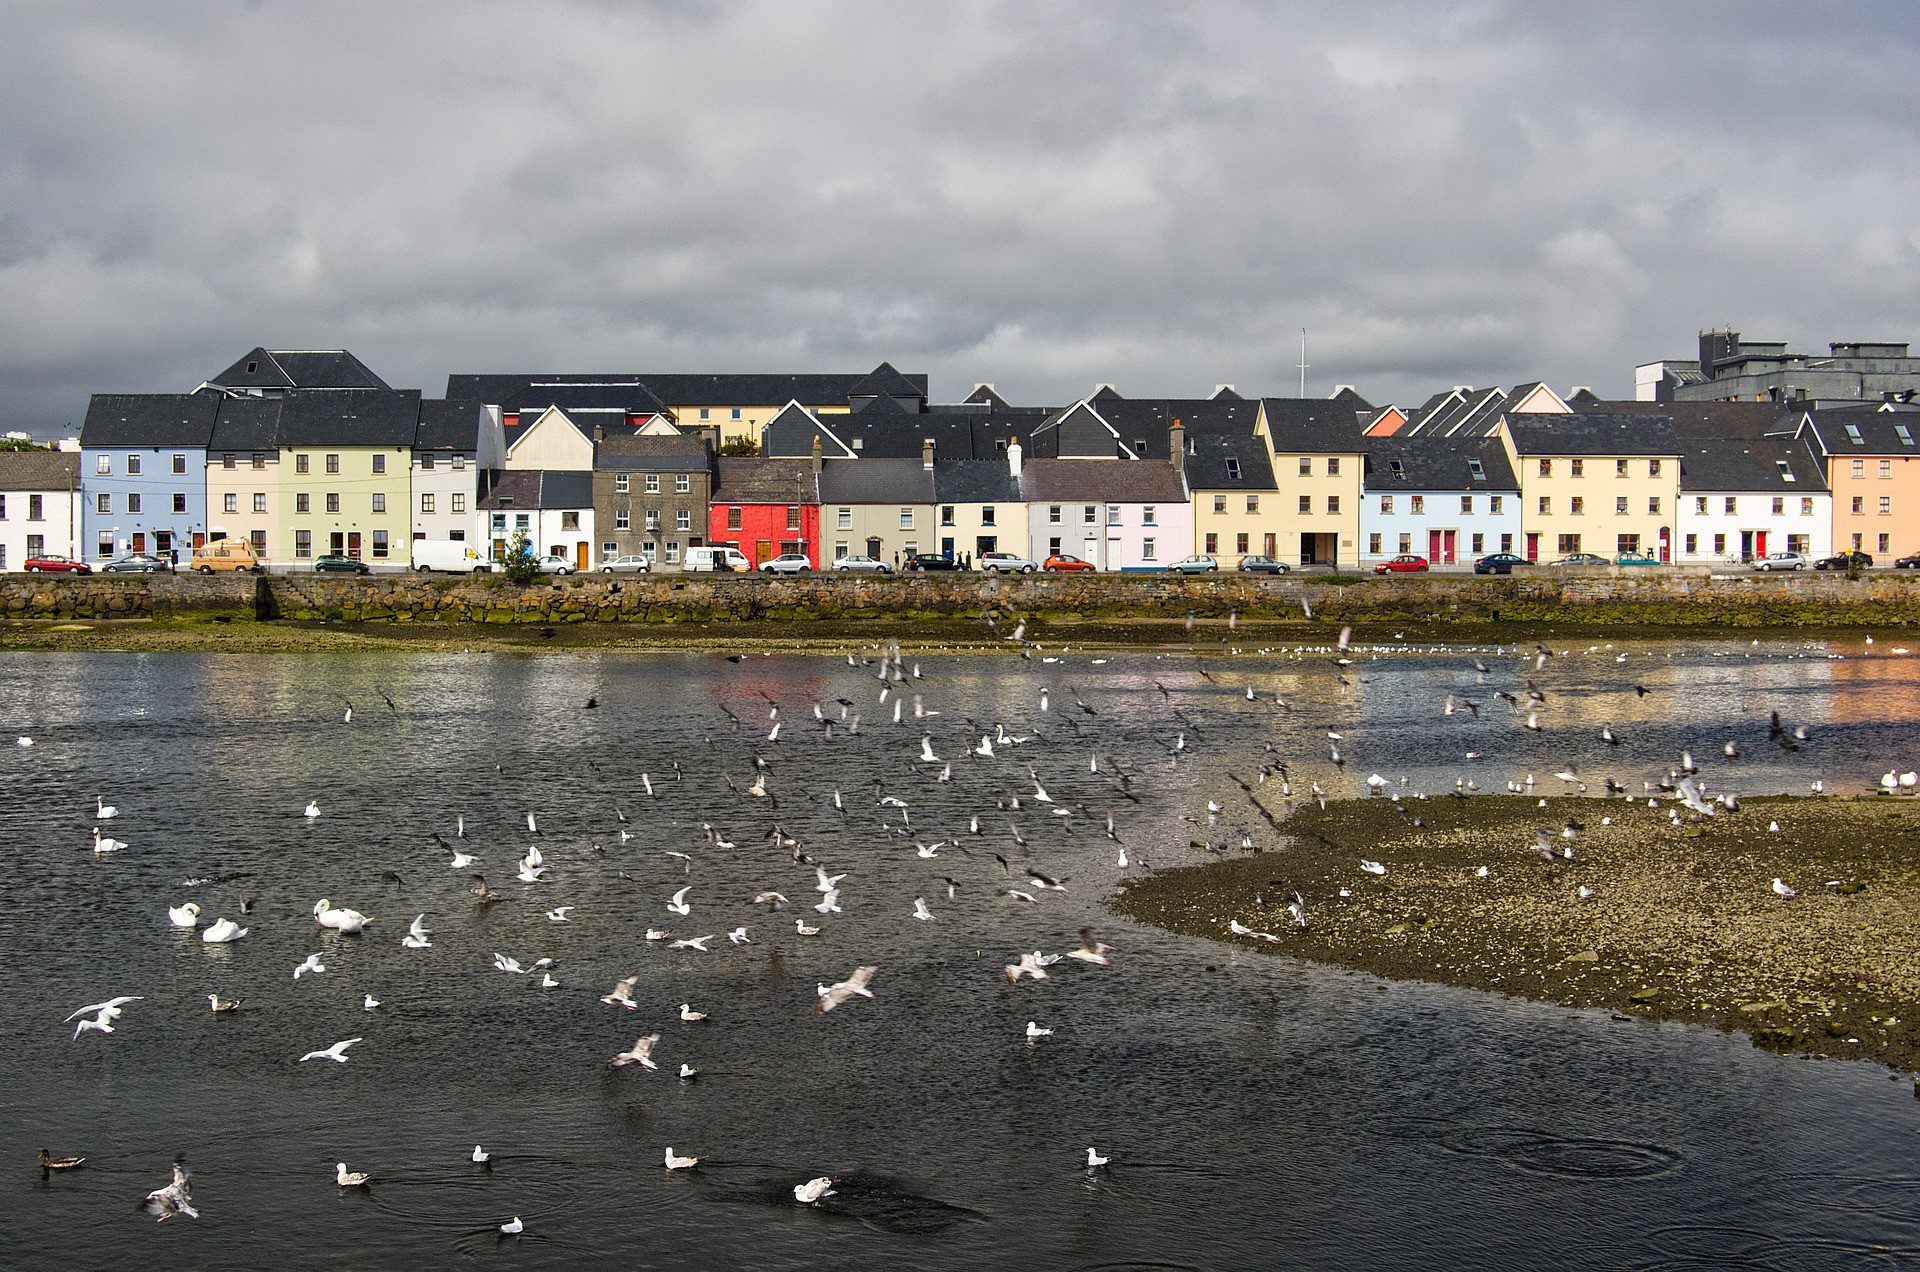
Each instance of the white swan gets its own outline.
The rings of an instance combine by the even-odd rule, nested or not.
[[[223,917],[217,920],[201,933],[201,939],[208,944],[228,943],[239,940],[247,935],[248,929],[241,927],[231,920]]]
[[[320,816],[320,807],[317,802],[310,800],[306,806],[304,812],[305,818],[310,821],[316,819]]]
[[[354,909],[334,907],[328,899],[323,898],[315,904],[313,912],[316,920],[320,925],[348,934],[359,932],[368,921],[368,917]]]
[[[103,798],[96,795],[96,818],[100,820],[107,820],[118,816],[119,810],[114,806],[108,806],[104,804]]]
[[[197,926],[200,908],[196,903],[188,902],[180,906],[168,906],[168,915],[171,925],[178,928],[190,929]]]
[[[92,836],[93,843],[92,850],[95,855],[104,855],[121,850],[127,846],[124,842],[107,837],[103,837],[97,826],[93,829]]]

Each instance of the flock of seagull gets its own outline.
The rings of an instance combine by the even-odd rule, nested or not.
[[[733,797],[730,806],[706,810],[698,825],[708,855],[735,856],[766,846],[769,868],[793,872],[793,882],[771,879],[750,898],[767,915],[789,911],[794,941],[819,937],[843,908],[848,871],[828,865],[819,846],[801,841],[780,813],[782,799],[813,800],[846,820],[875,818],[881,831],[926,863],[963,859],[976,877],[965,881],[929,865],[926,888],[899,902],[904,916],[927,924],[941,921],[934,906],[987,879],[993,893],[1015,907],[1039,905],[1044,894],[1066,892],[1066,881],[1033,866],[1021,820],[1044,822],[1096,849],[1102,844],[1116,872],[1145,864],[1120,833],[1115,811],[1140,802],[1146,781],[1104,750],[1095,720],[1103,711],[1069,685],[1062,705],[1049,685],[1039,687],[1036,714],[1024,722],[975,720],[941,701],[918,662],[891,645],[845,655],[847,666],[871,675],[870,702],[842,696],[801,706],[798,726],[763,689],[764,719],[722,707],[713,727],[751,748],[753,778],[744,784],[721,770]],[[900,735],[900,777],[875,777],[870,791],[778,789],[782,748],[857,736],[864,731]],[[1191,846],[1219,853],[1256,847],[1255,815],[1277,830],[1282,816],[1261,797],[1328,799],[1318,781],[1299,793],[1281,749],[1269,739],[1255,769],[1229,777],[1245,796],[1246,808],[1230,810],[1214,800],[1181,818],[1210,832]],[[537,810],[529,810],[509,896],[488,880],[461,813],[447,835],[429,832],[447,867],[468,878],[474,908],[530,901],[552,888]],[[311,923],[328,942],[290,968],[290,983],[325,975],[341,940],[394,940],[408,952],[433,949],[435,932],[423,911],[406,924],[322,897],[310,906]],[[915,784],[952,782],[957,765],[980,765],[998,792],[993,801],[941,833],[915,821]],[[850,1010],[885,1010],[881,966],[857,962],[841,979],[819,985],[793,1009],[799,1019]],[[1095,970],[1112,968],[1114,948],[1083,927],[1074,948],[1022,951],[999,972],[1009,986],[1049,980],[1064,962]],[[214,946],[246,940],[261,900],[242,893],[231,912],[212,916],[194,899],[167,906],[166,923]],[[1671,799],[1674,817],[1706,817],[1737,806],[1737,796],[1710,794],[1690,753],[1661,781],[1647,783],[1646,801]],[[1153,680],[1167,724],[1153,740],[1159,763],[1173,768],[1198,755],[1209,733],[1167,685]],[[703,933],[645,925],[645,945],[697,955],[763,940],[747,924]],[[691,921],[706,900],[698,853],[658,848],[685,881],[658,901],[663,923]],[[1540,645],[1519,666],[1524,688],[1494,690],[1521,726],[1538,732],[1547,700],[1526,670],[1540,671],[1552,653]],[[145,1195],[139,1207],[158,1220],[197,1218],[185,1156],[175,1159],[170,1180]],[[143,996],[119,995],[77,1008],[65,1018],[76,1042],[86,1034],[113,1035]],[[1085,799],[1056,801],[1041,775],[1043,763],[1057,773],[1070,763],[1105,786],[1102,808]],[[603,1062],[611,1070],[661,1070],[662,1032],[652,1027]],[[493,953],[492,969],[548,989],[560,988],[555,961]],[[1334,645],[1295,653],[1327,664],[1343,693],[1362,654],[1345,628]],[[650,1007],[639,992],[647,973],[622,974],[598,1002],[615,1013],[637,1013]],[[1029,663],[1059,665],[1068,653],[1028,640],[1023,623],[994,639]],[[301,1053],[293,1063],[348,1064],[368,1034],[359,1032]],[[91,850],[103,858],[128,848],[105,831],[120,810],[96,796]],[[675,759],[669,771],[642,773],[633,799],[658,800],[685,777]],[[813,1175],[790,1186],[794,1205],[813,1206],[835,1195],[832,1175]],[[1531,849],[1552,861],[1572,857],[1574,829],[1540,830]],[[1439,714],[1478,717],[1487,704],[1465,688],[1447,695]],[[340,1189],[374,1188],[381,1176],[337,1161],[332,1182]],[[1294,710],[1282,694],[1249,686],[1234,695],[1279,715]],[[1810,741],[1806,727],[1786,728],[1775,714],[1768,741],[1789,752]],[[605,828],[622,846],[637,837],[627,812],[616,799]],[[666,1145],[661,1160],[666,1171],[698,1170],[703,1158]],[[1336,770],[1350,762],[1340,730],[1327,729],[1326,752]],[[1372,774],[1368,791],[1399,801],[1408,783]],[[207,993],[209,1011],[225,1017],[248,1009],[244,1000]],[[757,821],[761,830],[744,850],[721,825]],[[1232,919],[1225,928],[1230,936],[1278,941],[1277,936]],[[56,1158],[43,1149],[39,1162],[46,1172],[80,1168],[85,1158]],[[1031,1018],[1022,1033],[1029,1046],[1053,1036],[1053,1027]],[[683,1026],[708,1021],[709,1013],[682,1001],[674,1014]],[[1307,906],[1297,892],[1283,908],[1295,926],[1308,924]],[[569,924],[579,904],[543,908],[548,923]],[[517,1214],[495,1226],[508,1238],[527,1232],[525,1220]],[[1083,1169],[1103,1171],[1111,1159],[1089,1144]],[[1896,792],[1920,781],[1914,774],[1889,773],[1883,783]],[[1569,788],[1588,789],[1571,765],[1552,775]],[[1382,876],[1387,867],[1362,857],[1355,865],[1361,876]],[[1496,674],[1482,657],[1473,660],[1476,687]],[[676,1062],[670,1070],[689,1083],[699,1075],[692,1063]],[[1508,793],[1534,793],[1535,777],[1508,782]],[[318,801],[309,801],[301,813],[310,825],[324,816]],[[1797,893],[1778,877],[1771,890],[1784,902]],[[1480,789],[1462,777],[1452,793],[1463,797]],[[382,1001],[365,991],[363,1012],[377,1013]],[[470,1161],[484,1166],[490,1155],[476,1143]],[[1599,736],[1610,747],[1621,742],[1610,725]],[[1197,674],[1221,691],[1214,675],[1202,666]],[[382,691],[388,709],[398,717],[401,707]],[[1609,795],[1627,791],[1608,778]],[[340,723],[353,724],[350,704]]]

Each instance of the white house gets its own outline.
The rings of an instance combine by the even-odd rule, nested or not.
[[[498,417],[473,405],[437,400],[423,401],[411,461],[411,540],[480,543],[483,537],[474,533],[480,473],[503,464],[504,449]]]
[[[1682,564],[1724,564],[1756,560],[1775,552],[1794,551],[1812,557],[1828,556],[1832,549],[1832,499],[1820,462],[1801,440],[1771,436],[1751,439],[1699,439],[1685,441],[1681,464],[1677,561]]]
[[[1019,481],[1028,507],[1029,538],[1027,556],[1039,562],[1056,553],[1077,556],[1102,571],[1162,569],[1192,553],[1193,514],[1179,458],[1167,459],[1025,459]]]
[[[497,560],[503,558],[514,539],[524,532],[535,555],[562,557],[581,571],[591,568],[594,558],[593,473],[511,470],[496,474],[497,480],[478,500],[477,533],[485,545],[481,555]]]
[[[51,554],[79,560],[78,537],[80,526],[80,455],[76,452],[38,450],[0,451],[0,570],[19,571],[28,558]]]

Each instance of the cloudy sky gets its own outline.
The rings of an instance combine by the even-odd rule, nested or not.
[[[79,419],[90,391],[187,389],[255,344],[351,348],[395,385],[442,390],[447,371],[862,370],[887,357],[951,401],[984,378],[1015,402],[1065,402],[1108,380],[1130,395],[1294,391],[1300,327],[1310,328],[1310,393],[1353,382],[1374,401],[1418,400],[1438,387],[1539,378],[1629,396],[1634,362],[1689,354],[1703,324],[1809,345],[1845,338],[1920,339],[1920,11],[1910,4],[1418,3],[790,3],[168,1],[164,4],[5,3],[0,65],[0,402],[7,426],[49,431]]]

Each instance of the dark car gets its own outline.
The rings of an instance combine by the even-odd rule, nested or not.
[[[1818,560],[1813,564],[1816,571],[1844,571],[1854,567],[1867,568],[1873,566],[1873,557],[1857,549]]]
[[[92,567],[84,562],[53,554],[28,557],[24,563],[24,569],[28,572],[57,572],[87,574],[92,573]]]
[[[1378,562],[1372,570],[1377,575],[1396,573],[1426,572],[1429,568],[1429,562],[1424,556],[1410,553],[1403,553],[1384,561]]]
[[[171,572],[173,567],[168,561],[143,553],[129,553],[106,562],[101,568],[102,573],[148,573]]]
[[[1474,573],[1478,575],[1510,575],[1516,567],[1530,567],[1533,563],[1522,557],[1511,553],[1494,553],[1479,558],[1474,565]]]
[[[1248,573],[1283,574],[1290,572],[1290,565],[1265,555],[1250,555],[1241,558],[1237,567],[1239,571]]]
[[[1043,564],[1042,569],[1046,572],[1092,572],[1097,569],[1094,565],[1079,558],[1068,554],[1055,553],[1049,556]]]
[[[337,554],[327,554],[314,561],[313,570],[317,573],[349,573],[365,575],[371,573],[370,568],[365,562],[348,556]]]
[[[908,572],[958,571],[961,567],[957,559],[950,554],[940,553],[911,553],[904,559],[903,568]]]
[[[1900,569],[1920,569],[1920,552],[1900,559],[1893,562],[1893,568]]]
[[[1589,553],[1571,553],[1550,563],[1555,567],[1568,567],[1579,568],[1608,566],[1613,563],[1603,557]]]

